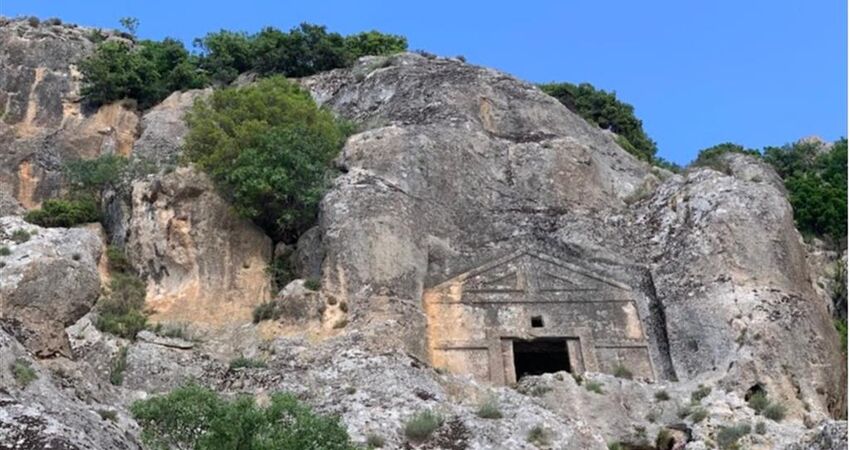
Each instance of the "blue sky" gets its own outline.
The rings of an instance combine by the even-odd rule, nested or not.
[[[183,0],[0,0],[0,15],[33,15],[100,27],[117,27],[119,17],[134,16],[140,20],[139,34],[146,38],[176,37],[190,43],[193,38],[223,28],[253,32],[266,25],[287,29],[303,21],[327,25],[331,30],[348,33],[371,29],[407,35],[412,49],[425,49],[441,55],[465,55],[469,62],[493,67],[533,82],[561,81],[590,82],[600,88],[617,91],[618,97],[634,105],[648,133],[658,142],[660,156],[683,164],[693,159],[699,149],[728,140],[756,148],[784,143],[814,134],[830,140],[847,135],[847,3],[841,0],[582,1],[485,2],[432,0],[427,2],[319,0],[283,1],[241,0],[237,1]]]

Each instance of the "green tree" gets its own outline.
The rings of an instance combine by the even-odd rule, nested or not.
[[[615,93],[597,89],[589,83],[584,83],[577,85],[565,82],[539,85],[541,89],[558,100],[572,111],[578,114],[586,120],[621,136],[626,141],[618,140],[622,147],[644,161],[653,162],[657,149],[655,142],[644,132],[641,121],[635,116],[633,106],[618,100]]]
[[[270,77],[250,86],[218,90],[209,99],[197,102],[187,117],[190,129],[185,142],[185,155],[210,174],[223,193],[231,199],[237,211],[250,218],[279,240],[292,241],[315,221],[317,206],[328,180],[327,176],[331,161],[338,153],[347,134],[347,128],[336,121],[329,112],[318,108],[308,93],[282,77]]]
[[[135,38],[139,24],[140,23],[138,19],[134,17],[123,17],[119,19],[119,22],[124,29],[132,36]]]
[[[375,30],[366,32],[363,32],[345,37],[345,47],[350,56],[354,59],[364,56],[371,55],[385,55],[407,51],[408,43],[406,37],[398,35],[385,34]]]
[[[204,37],[194,39],[194,46],[201,50],[202,56],[199,61],[199,66],[208,73],[211,79],[219,83],[225,84],[234,80],[238,75],[251,69],[253,61],[252,39],[244,33],[222,30],[214,33],[209,33]]]

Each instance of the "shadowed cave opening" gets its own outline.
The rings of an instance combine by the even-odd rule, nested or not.
[[[571,371],[566,339],[552,338],[546,338],[529,341],[513,340],[514,363],[517,380],[526,375],[538,375],[560,371]]]

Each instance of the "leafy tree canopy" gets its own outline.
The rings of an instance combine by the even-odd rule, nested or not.
[[[568,108],[588,121],[617,134],[622,138],[617,141],[623,148],[644,161],[655,162],[657,149],[656,143],[643,131],[642,122],[635,116],[633,106],[618,100],[615,93],[597,89],[589,83],[582,83],[578,85],[564,82],[539,85],[541,89],[558,100]]]
[[[340,123],[327,111],[318,108],[308,93],[282,77],[274,76],[245,87],[217,90],[207,101],[198,101],[186,118],[190,129],[185,142],[185,155],[208,173],[241,214],[253,220],[277,240],[292,241],[315,221],[318,203],[326,187],[330,162],[338,153],[348,132],[348,127]]]

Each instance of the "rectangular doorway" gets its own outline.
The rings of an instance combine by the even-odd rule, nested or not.
[[[517,380],[526,375],[539,375],[561,371],[571,372],[570,360],[567,342],[566,338],[542,338],[531,340],[513,340],[513,361]]]

